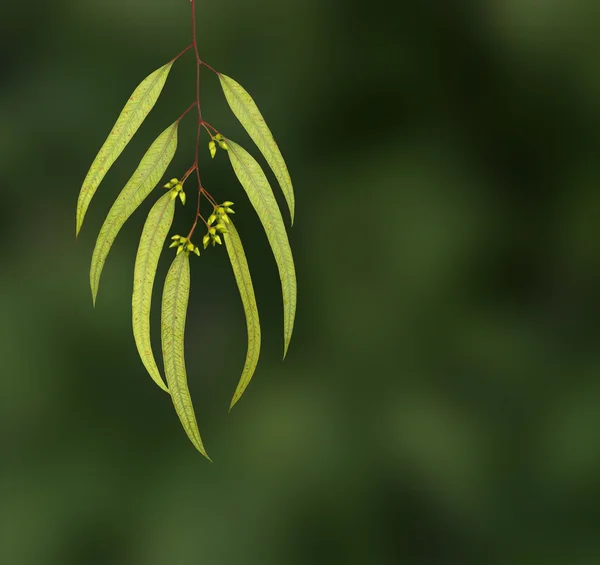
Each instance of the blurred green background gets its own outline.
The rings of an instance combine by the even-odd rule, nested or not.
[[[4,0],[0,8],[0,177],[4,194],[0,209],[0,563],[8,565],[334,565],[599,564],[600,552],[600,5],[594,0],[364,1],[352,0],[236,0],[198,3],[200,55],[213,66],[240,81],[253,95],[280,143],[295,183],[298,219],[290,234],[299,276],[298,316],[288,359],[282,363],[282,316],[278,276],[266,239],[222,153],[213,163],[203,142],[202,178],[213,196],[233,200],[254,278],[264,334],[262,359],[248,392],[230,415],[227,411],[245,356],[245,325],[239,297],[224,253],[208,252],[192,263],[192,289],[186,346],[189,379],[202,435],[215,464],[208,464],[187,441],[168,398],[151,381],[138,358],[131,333],[130,300],[134,255],[150,198],[120,233],[104,271],[97,307],[92,309],[87,272],[95,238],[109,207],[152,140],[191,103],[194,89],[194,60],[188,53],[174,68],[159,104],[105,179],[90,208],[79,240],[75,242],[75,204],[83,177],[131,91],[143,78],[189,44],[189,2],[182,0],[51,0],[17,3]],[[251,142],[229,112],[214,75],[202,73],[205,119],[250,149]],[[180,175],[193,160],[194,119],[184,121],[178,152],[168,176]],[[179,207],[176,228],[186,230],[194,211]],[[161,261],[160,282],[169,261]]]

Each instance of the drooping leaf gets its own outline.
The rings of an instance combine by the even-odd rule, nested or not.
[[[189,254],[185,251],[176,255],[166,277],[163,293],[161,322],[162,330],[162,350],[167,383],[177,414],[188,437],[197,449],[210,460],[205,450],[201,439],[187,382],[184,353],[184,335],[187,309],[190,287],[190,277]]]
[[[133,333],[138,352],[143,363],[151,377],[159,387],[168,392],[168,389],[162,378],[156,363],[151,344],[150,329],[150,315],[153,286],[160,255],[173,220],[176,200],[172,198],[171,193],[167,191],[154,205],[150,211],[143,229],[136,257],[134,273],[134,281],[132,301],[132,311]]]
[[[158,69],[143,80],[134,91],[127,102],[107,138],[93,162],[87,174],[80,191],[77,205],[76,234],[80,231],[87,209],[100,183],[112,165],[127,145],[155,104],[160,95],[172,66],[173,60]]]
[[[295,269],[292,253],[282,217],[270,185],[260,165],[246,150],[236,143],[228,139],[229,150],[227,152],[236,175],[246,192],[263,225],[278,266],[282,287],[284,314],[284,358],[285,358],[293,330],[295,316],[297,288]]]
[[[95,304],[101,273],[109,251],[118,233],[125,222],[129,217],[156,186],[164,174],[174,155],[177,147],[177,136],[178,122],[175,122],[160,134],[145,154],[136,170],[124,188],[111,208],[98,236],[93,254],[90,272],[90,281],[94,304]]]
[[[231,402],[230,411],[241,397],[253,376],[259,359],[261,343],[261,332],[258,311],[251,277],[247,261],[240,237],[231,219],[227,225],[227,233],[223,236],[240,294],[246,318],[248,339],[248,346],[246,358],[242,374]]]
[[[238,83],[234,79],[219,73],[220,82],[228,103],[234,114],[262,153],[277,179],[284,194],[290,211],[292,225],[294,220],[295,197],[291,180],[287,167],[280,150],[270,130],[256,104],[248,92]]]

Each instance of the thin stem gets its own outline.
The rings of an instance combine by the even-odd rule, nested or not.
[[[193,46],[196,58],[196,98],[198,106],[198,112],[199,122],[202,122],[202,118],[200,100],[200,68],[202,64],[199,54],[197,40],[196,18],[195,13],[195,0],[191,0],[192,8],[192,46]]]
[[[198,220],[201,216],[200,215],[200,197],[201,191],[199,190],[197,202],[197,206],[195,219],[191,229],[189,233],[188,234],[187,239],[190,240],[194,232],[198,222]],[[196,170],[197,172],[197,168],[196,166]]]
[[[190,44],[170,61],[173,62],[173,63],[183,55],[189,50],[193,47],[193,44]]]
[[[195,5],[195,0],[190,0],[191,4],[192,32],[192,45],[196,59],[196,100],[195,104],[197,108],[198,119],[195,156],[193,169],[195,169],[198,183],[198,190],[196,214],[195,219],[189,234],[188,239],[192,236],[197,225],[200,214],[200,204],[202,192],[202,184],[199,169],[199,151],[200,137],[203,121],[202,116],[200,96],[200,70],[202,63],[198,50]]]
[[[206,61],[201,61],[201,64],[216,74],[218,75],[221,74],[212,67],[205,62]]]
[[[197,167],[194,165],[192,165],[184,175],[181,180],[182,185],[183,184],[194,170]]]
[[[213,135],[207,126],[206,122],[203,121],[201,125],[202,125],[207,132],[211,138],[212,140],[214,136]]]
[[[213,130],[214,133],[218,134],[220,132],[210,124],[208,122],[204,121],[203,120],[203,125],[204,125]]]
[[[177,122],[179,125],[179,122],[190,112],[193,107],[197,105],[197,104],[196,100],[194,103],[190,105],[186,111],[178,118]]]
[[[219,205],[209,192],[205,190],[207,189],[202,188],[202,192],[205,196],[210,202],[213,206],[215,208]]]

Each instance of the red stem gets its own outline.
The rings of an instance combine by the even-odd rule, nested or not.
[[[212,67],[205,62],[203,61],[201,61],[202,66],[203,65],[216,74],[218,75],[221,74]]]
[[[198,120],[196,144],[195,156],[193,168],[195,169],[198,182],[198,189],[197,206],[195,219],[191,229],[188,235],[188,240],[192,236],[197,225],[200,214],[200,203],[202,191],[202,185],[199,170],[199,147],[201,130],[203,121],[202,117],[200,95],[200,68],[202,64],[198,51],[195,8],[195,0],[190,0],[191,4],[192,32],[192,45],[196,59],[196,99],[195,104],[197,108],[198,116]]]
[[[190,112],[193,107],[197,105],[197,104],[196,100],[194,103],[190,105],[186,111],[178,118],[177,123],[178,123]]]
[[[195,169],[195,165],[192,165],[186,172],[182,178],[181,181],[182,185],[183,184],[194,170]]]
[[[172,59],[172,62],[174,62],[184,54],[190,49],[194,46],[191,44],[190,44],[182,51],[176,56]]]
[[[192,32],[192,43],[182,54],[190,48],[193,48],[196,59],[196,99],[193,105],[197,106],[198,121],[195,156],[194,163],[191,169],[186,174],[186,178],[191,172],[195,170],[198,183],[198,192],[196,213],[194,222],[186,239],[190,240],[201,217],[200,210],[200,203],[202,194],[216,207],[216,202],[212,197],[202,186],[199,169],[199,151],[201,130],[204,124],[218,133],[216,129],[203,121],[201,108],[200,93],[200,71],[202,64],[206,67],[217,74],[218,72],[200,59],[198,48],[197,36],[196,15],[195,10],[196,4],[196,0],[190,0],[191,4]],[[186,113],[191,109],[191,106]]]
[[[217,129],[207,122],[205,121],[203,121],[203,124],[214,131],[217,135],[220,132]]]

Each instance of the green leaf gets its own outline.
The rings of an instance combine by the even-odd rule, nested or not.
[[[111,208],[98,236],[93,254],[90,272],[90,281],[94,304],[96,300],[99,282],[103,267],[111,247],[117,235],[124,223],[156,186],[161,179],[174,156],[177,146],[177,136],[178,122],[175,122],[160,134],[145,154],[136,170],[124,188]]]
[[[189,255],[186,251],[176,256],[166,276],[162,300],[162,349],[166,379],[176,412],[187,435],[196,448],[206,457],[210,460],[204,448],[199,432],[190,394],[188,389],[184,353],[184,335],[187,309],[190,287],[190,276]]]
[[[155,104],[163,88],[174,61],[173,60],[155,71],[143,80],[133,92],[92,164],[83,183],[79,196],[77,205],[76,234],[79,234],[87,209],[100,183],[112,165],[127,145]]]
[[[218,74],[222,88],[228,103],[232,111],[259,149],[277,178],[290,210],[292,226],[294,219],[295,199],[291,179],[285,162],[277,144],[259,109],[250,95],[242,86],[233,79],[223,74]]]
[[[143,363],[151,377],[162,390],[169,392],[161,376],[152,351],[150,332],[150,315],[153,287],[160,255],[173,220],[175,207],[175,200],[171,198],[171,194],[167,191],[154,205],[150,211],[143,229],[135,262],[132,308],[133,333],[138,352]]]
[[[246,358],[242,374],[231,402],[230,409],[238,402],[252,378],[259,359],[261,343],[261,332],[258,311],[251,277],[247,261],[240,237],[231,219],[224,235],[225,243],[240,294],[246,318],[248,339],[248,346]]]
[[[293,330],[296,306],[297,285],[294,262],[283,220],[271,187],[260,165],[246,150],[236,143],[228,139],[229,149],[228,153],[231,163],[236,175],[246,192],[263,225],[278,266],[282,287],[284,314],[284,358],[285,358]]]

